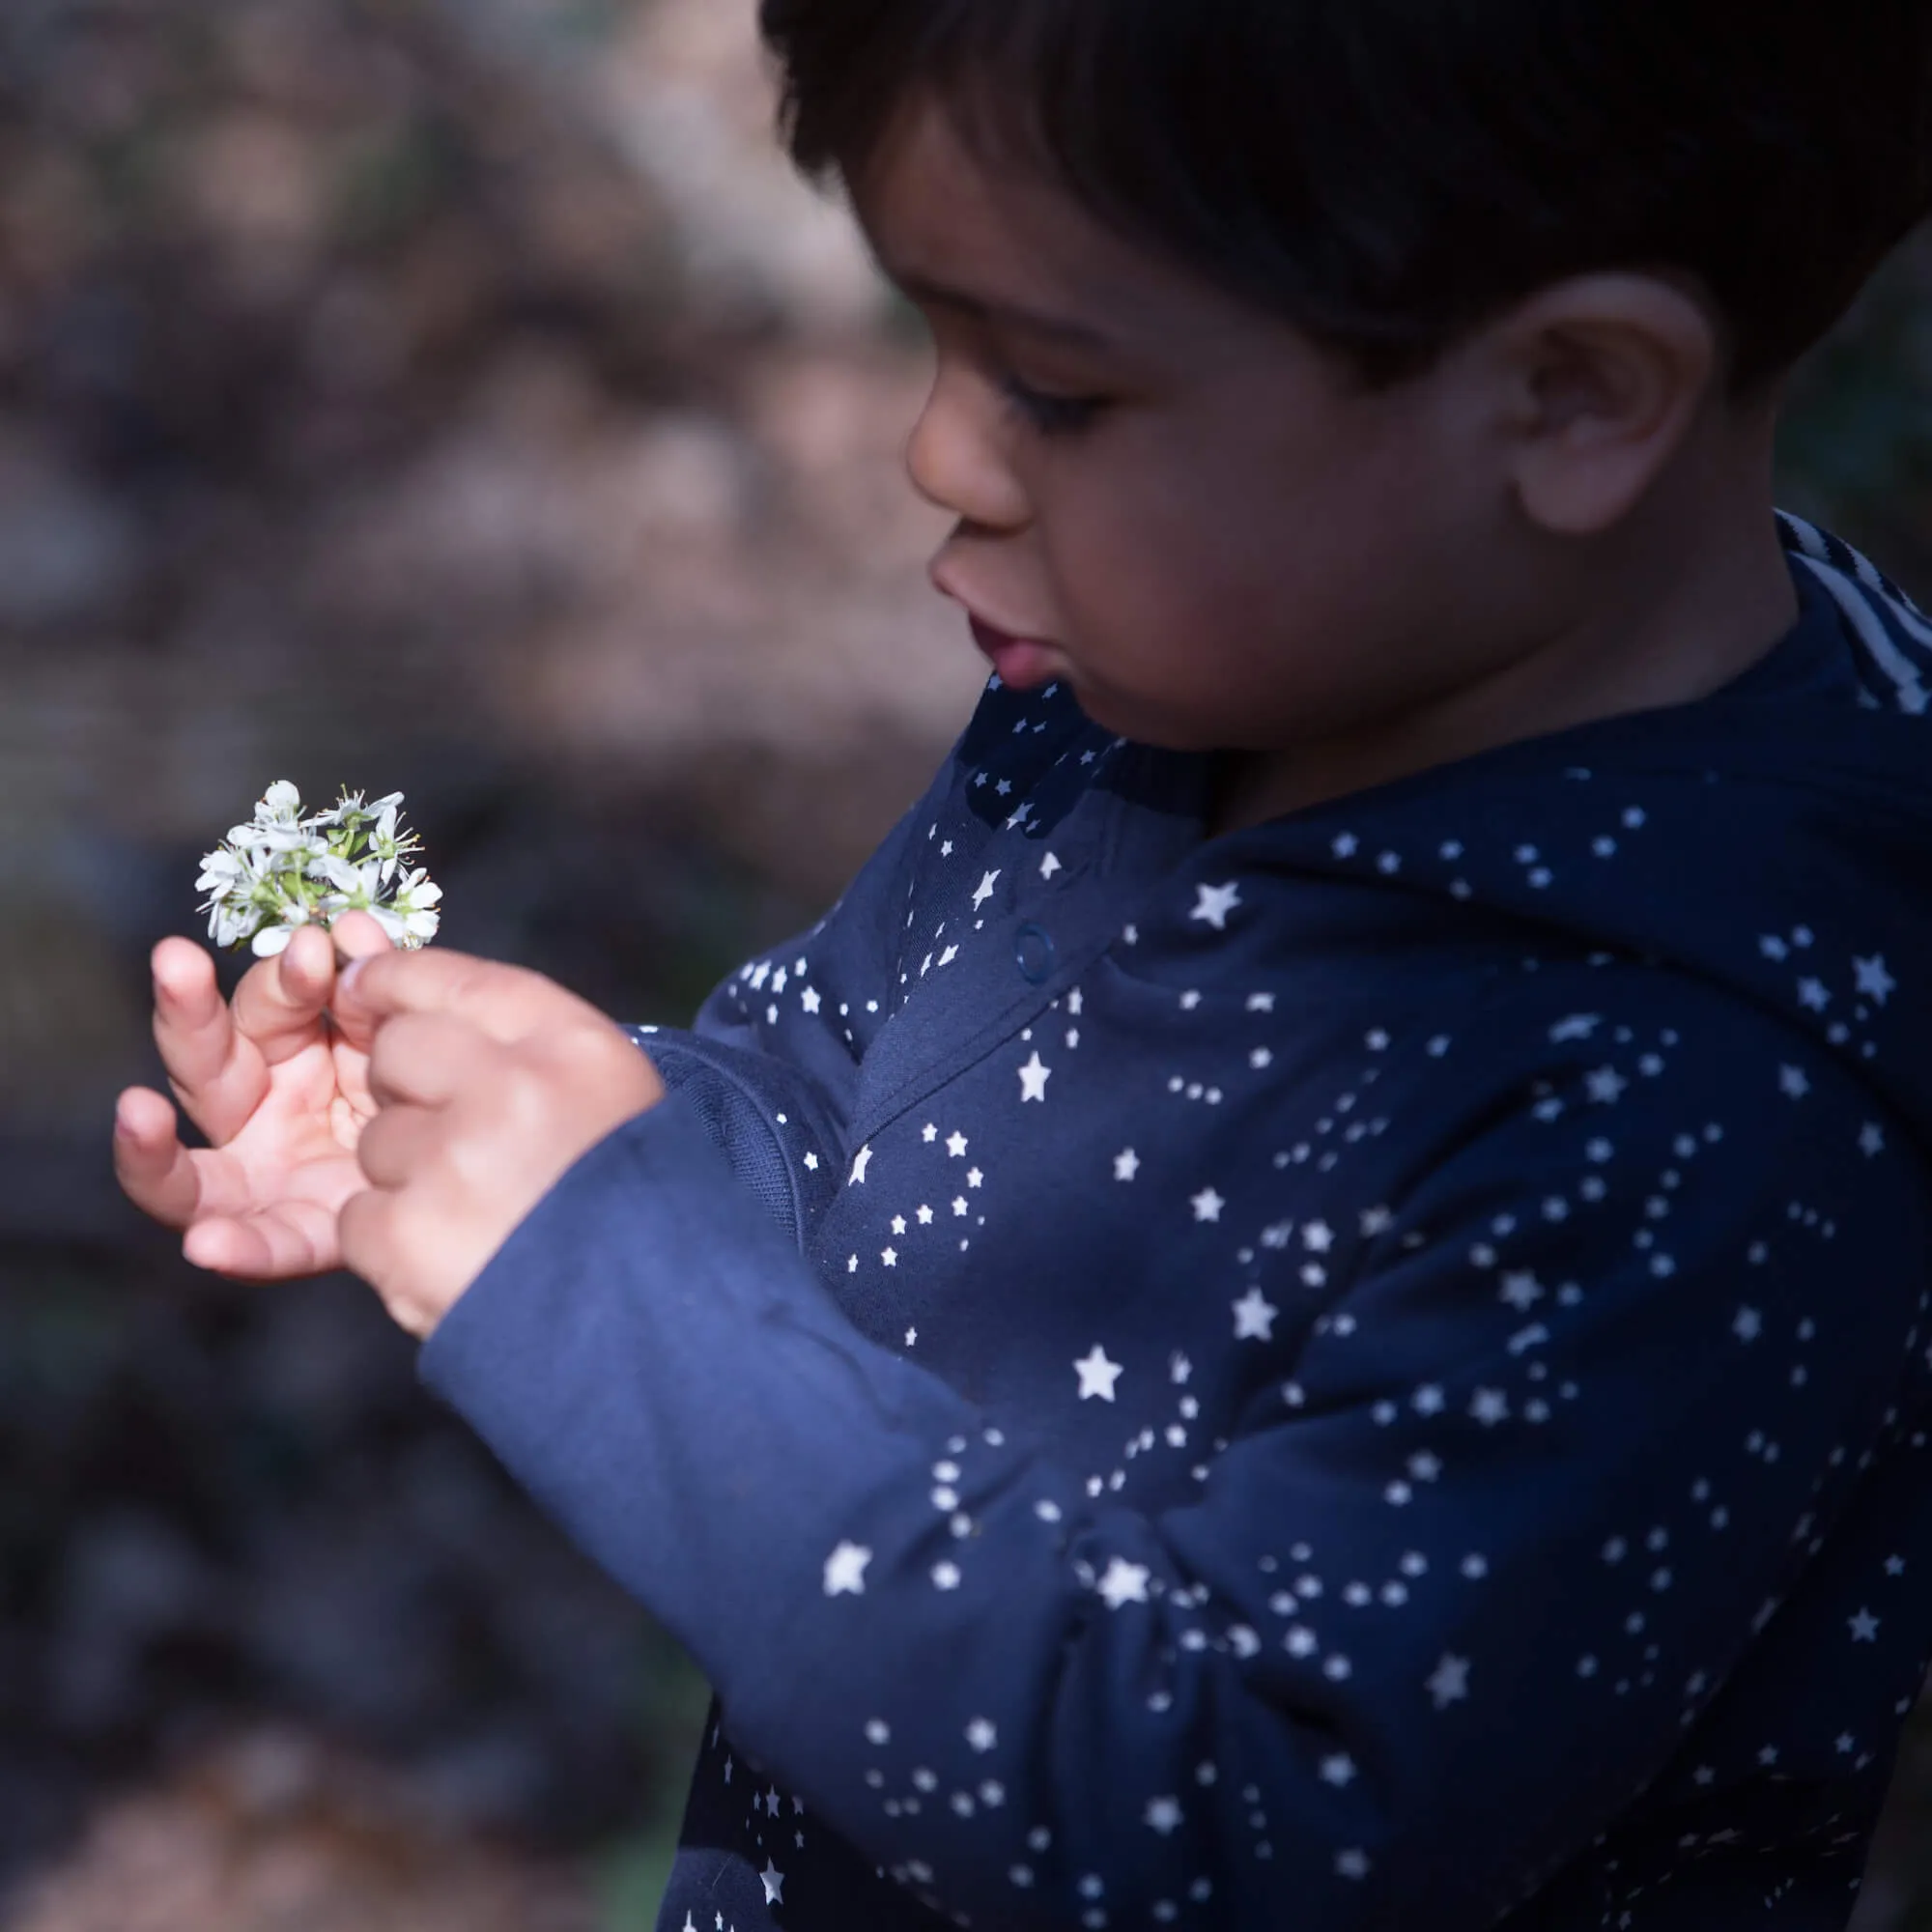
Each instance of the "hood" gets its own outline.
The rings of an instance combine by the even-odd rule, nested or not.
[[[1249,838],[1267,839],[1292,865],[1455,899],[1465,914],[1491,910],[1595,949],[1640,956],[1718,982],[1839,1056],[1929,1154],[1932,1148],[1932,623],[1870,562],[1831,534],[1780,514],[1780,529],[1802,607],[1799,621],[1776,649],[1734,683],[1691,705],[1610,719],[1492,751],[1215,841],[1227,864]],[[1417,824],[1456,832],[1418,838]]]

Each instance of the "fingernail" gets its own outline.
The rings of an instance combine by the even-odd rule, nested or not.
[[[346,992],[350,990],[366,962],[366,957],[359,956],[351,960],[343,969],[339,977],[338,985],[341,991]]]

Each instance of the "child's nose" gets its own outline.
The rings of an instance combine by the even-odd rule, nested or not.
[[[995,530],[1013,530],[1030,520],[1029,503],[1003,451],[998,398],[965,372],[941,371],[906,447],[906,469],[914,487],[926,500],[969,524]]]

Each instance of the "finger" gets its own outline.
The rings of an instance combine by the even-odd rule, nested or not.
[[[366,1179],[374,1187],[393,1190],[404,1186],[420,1174],[440,1145],[446,1129],[440,1114],[421,1106],[388,1105],[364,1128],[357,1142],[356,1159]]]
[[[336,988],[341,984],[341,975],[359,960],[374,957],[396,949],[378,921],[365,912],[355,911],[342,915],[331,927],[337,976]],[[342,1012],[335,988],[330,989],[330,1018],[341,1041],[355,1050],[366,1053],[372,1043],[376,1023],[374,1015],[364,1012]]]
[[[217,987],[213,963],[207,952],[187,940],[162,940],[152,954],[155,1008],[154,1037],[170,1082],[188,1118],[217,1146],[232,1138],[253,1111],[267,1089],[267,1075],[254,1053],[240,1051],[230,1009]]]
[[[409,1272],[403,1197],[391,1192],[373,1189],[350,1198],[337,1218],[344,1264],[378,1292],[394,1321],[419,1339],[426,1338],[436,1324],[436,1312],[413,1301],[402,1284]]]
[[[329,1271],[341,1264],[335,1215],[319,1204],[290,1201],[272,1209],[245,1215],[210,1217],[196,1222],[184,1236],[183,1254],[192,1265],[236,1279],[264,1282],[293,1279]]]
[[[380,923],[370,913],[354,909],[339,916],[330,929],[338,965],[346,965],[356,959],[394,950],[393,944]]]
[[[432,951],[393,952],[358,960],[341,979],[333,1009],[346,1030],[356,1026],[373,1027],[405,1012],[442,1012],[461,1017],[501,1043],[511,1044],[554,1024],[565,1014],[594,1014],[595,1009],[546,978],[528,970],[439,949]]]
[[[327,930],[309,925],[297,930],[282,953],[259,963],[244,976],[235,993],[233,1009],[235,1030],[255,1047],[269,1067],[281,1064],[323,1038],[322,1015],[335,989],[334,952]]]
[[[495,1051],[497,1043],[469,1021],[444,1013],[409,1012],[384,1022],[369,1054],[367,1079],[370,1095],[381,1108],[402,1105],[436,1107],[445,1104]]]
[[[127,1089],[117,1104],[113,1147],[114,1170],[125,1194],[142,1210],[165,1226],[184,1229],[194,1219],[201,1188],[189,1151],[178,1139],[176,1111],[166,1098],[149,1089]]]

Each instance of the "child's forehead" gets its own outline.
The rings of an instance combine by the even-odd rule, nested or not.
[[[1241,307],[1171,255],[1130,235],[1083,205],[1043,156],[999,138],[950,102],[930,95],[914,98],[895,117],[851,183],[853,208],[885,271],[908,293],[963,293],[991,307],[1049,313],[1079,330],[1125,341],[1201,326],[1216,314],[1229,321]]]

